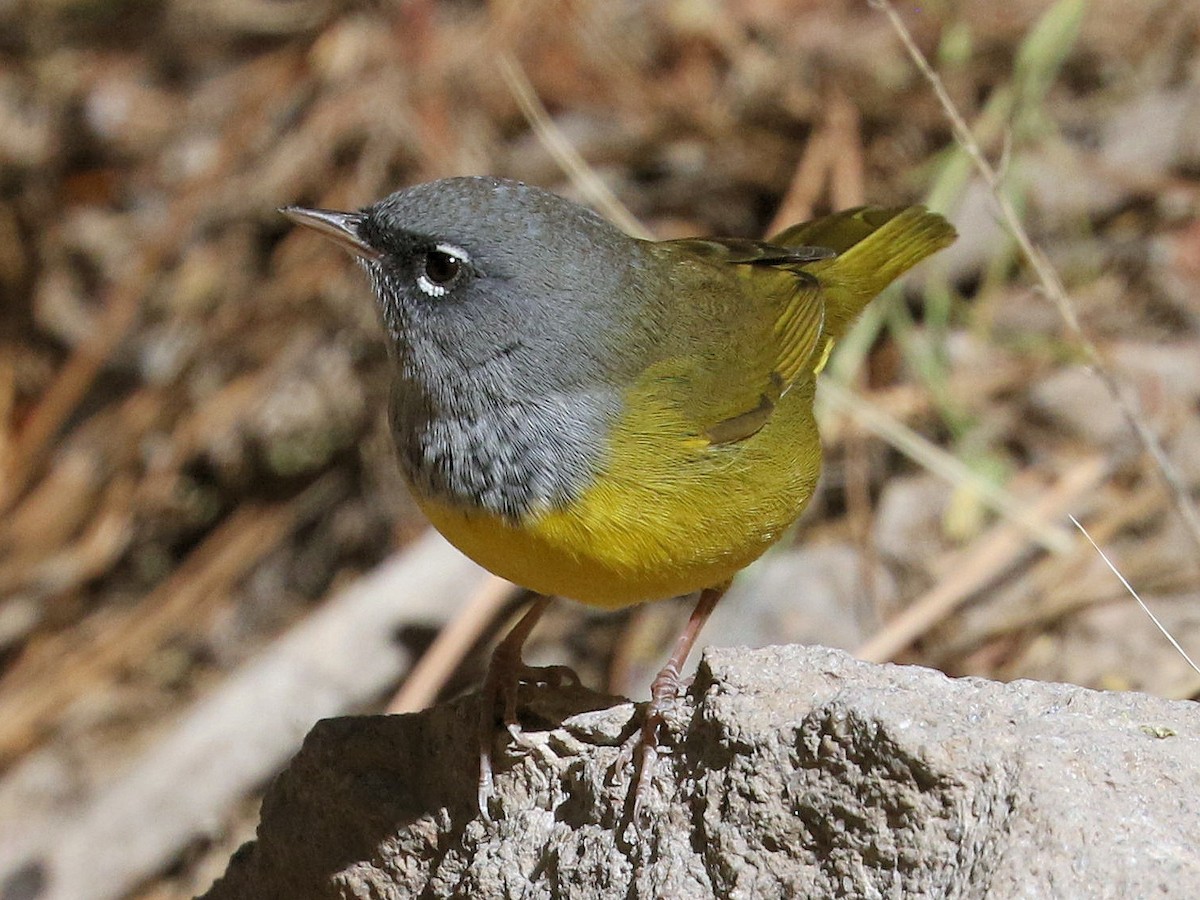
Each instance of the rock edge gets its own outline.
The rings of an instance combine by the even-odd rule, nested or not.
[[[1200,896],[1200,706],[1132,694],[1102,693],[1060,684],[951,679],[929,669],[864,664],[838,651],[796,646],[754,650],[708,649],[689,695],[670,720],[669,754],[659,758],[647,823],[633,840],[627,828],[629,771],[614,771],[622,743],[639,722],[634,704],[579,689],[532,689],[523,697],[521,746],[497,736],[497,779],[490,823],[476,809],[478,708],[476,694],[414,715],[347,717],[320,721],[265,798],[257,840],[241,848],[204,900],[284,898],[911,897],[951,898]]]

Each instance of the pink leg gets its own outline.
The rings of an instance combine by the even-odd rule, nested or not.
[[[538,668],[526,666],[522,659],[522,650],[532,631],[548,607],[552,598],[539,595],[514,627],[497,646],[493,654],[482,692],[480,714],[480,773],[478,795],[480,813],[485,819],[489,819],[488,802],[494,790],[491,756],[495,733],[495,716],[497,707],[502,703],[503,721],[510,734],[516,739],[518,690],[521,682],[554,684],[579,683],[578,675],[565,666]]]
[[[642,754],[634,795],[633,818],[635,830],[646,801],[658,753],[658,734],[660,726],[664,724],[666,711],[678,702],[686,687],[680,673],[702,629],[718,602],[728,589],[728,583],[702,591],[695,607],[668,661],[651,684],[651,697],[642,729],[633,738],[634,743],[640,743]],[[626,746],[632,753],[633,745]]]

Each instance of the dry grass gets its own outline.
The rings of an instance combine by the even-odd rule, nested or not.
[[[382,421],[387,365],[365,284],[338,253],[290,230],[273,210],[286,203],[355,207],[410,182],[481,171],[545,184],[658,237],[719,233],[757,236],[830,207],[929,200],[950,212],[963,239],[915,283],[877,303],[830,367],[883,442],[835,404],[825,409],[827,473],[810,512],[777,558],[847,549],[863,586],[828,613],[809,603],[823,585],[737,608],[744,640],[822,639],[959,673],[1062,679],[1184,696],[1195,689],[1084,541],[1063,546],[1065,513],[1077,514],[1188,649],[1199,647],[1195,524],[1179,525],[1200,484],[1200,305],[1200,120],[1184,100],[1199,90],[1200,11],[1194,3],[1095,0],[1078,19],[1072,0],[1047,4],[936,3],[875,9],[857,1],[628,4],[608,1],[366,4],[169,0],[138,4],[31,1],[0,10],[0,755],[10,778],[39,753],[62,752],[101,778],[334,593],[423,527],[398,480]],[[539,651],[579,667],[586,681],[641,693],[679,613],[670,605],[609,617],[560,603],[542,627]],[[449,632],[401,704],[466,685],[501,602],[485,594]],[[189,896],[228,850],[219,840],[213,856],[196,855],[145,896]],[[912,65],[914,50],[938,76],[936,92]],[[1099,390],[1077,370],[1100,367]]]

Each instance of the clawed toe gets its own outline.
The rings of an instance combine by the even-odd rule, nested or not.
[[[578,684],[578,677],[568,667],[556,666],[540,669],[527,666],[521,659],[521,650],[532,629],[549,604],[549,598],[539,596],[512,630],[496,648],[481,692],[480,721],[480,755],[478,795],[479,811],[484,820],[491,821],[489,805],[494,793],[494,771],[492,763],[497,708],[501,709],[504,728],[517,745],[523,745],[517,714],[518,693],[521,682],[557,686],[572,680]]]
[[[636,772],[633,788],[628,834],[636,840],[646,812],[657,758],[664,753],[664,745],[660,743],[660,731],[665,724],[667,716],[678,704],[692,680],[682,678],[680,672],[700,630],[729,585],[725,584],[702,591],[696,606],[667,663],[652,682],[650,700],[646,707],[644,724],[623,745],[616,762],[621,771],[632,764]]]
[[[502,709],[504,727],[517,746],[529,746],[522,736],[517,717],[518,692],[521,682],[557,688],[581,683],[576,673],[566,666],[532,667],[525,665],[521,658],[521,648],[550,601],[540,596],[495,650],[481,697],[480,726],[481,745],[478,796],[481,818],[491,822],[489,804],[494,795],[494,771],[492,763],[496,710]],[[646,815],[657,760],[666,750],[660,734],[670,712],[675,709],[690,682],[681,677],[680,671],[701,628],[728,585],[722,585],[704,590],[669,660],[651,685],[651,701],[647,704],[644,722],[623,745],[614,764],[612,782],[620,784],[623,771],[635,771],[632,794],[627,800],[630,810],[629,833],[635,841]]]
[[[664,678],[661,672],[655,683],[651,701],[647,704],[643,723],[622,745],[614,765],[614,782],[624,781],[618,777],[619,773],[630,771],[634,772],[629,824],[629,833],[635,840],[645,820],[658,758],[667,752],[661,737],[661,731],[666,722],[667,714],[676,706],[682,691],[682,685],[677,678],[672,683],[677,690],[672,692],[658,682]]]

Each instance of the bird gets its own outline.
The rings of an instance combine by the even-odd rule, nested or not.
[[[358,259],[370,280],[386,333],[392,378],[388,417],[400,468],[419,507],[445,538],[485,568],[539,595],[494,653],[485,684],[481,725],[492,730],[500,702],[506,724],[514,727],[517,683],[540,676],[521,661],[521,648],[554,596],[610,610],[699,592],[696,606],[650,692],[650,702],[636,742],[643,750],[633,809],[640,816],[665,715],[684,689],[681,670],[703,626],[735,575],[765,552],[799,516],[816,489],[822,448],[813,409],[817,379],[834,345],[872,298],[903,273],[956,238],[951,223],[920,206],[854,208],[794,225],[763,241],[744,238],[693,238],[657,241],[635,238],[581,205],[542,188],[503,178],[473,176],[442,179],[405,188],[355,211],[290,206],[280,209],[288,218],[335,241]],[[486,818],[492,790],[490,740],[485,740],[480,763],[479,809]]]

